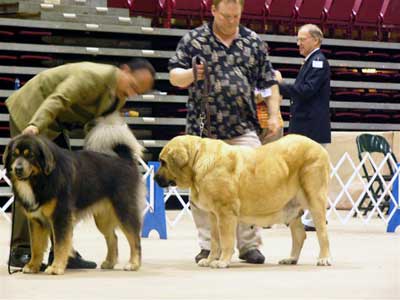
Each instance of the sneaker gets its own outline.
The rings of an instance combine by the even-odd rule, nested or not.
[[[239,259],[244,260],[248,263],[253,264],[263,264],[265,260],[265,256],[257,249],[252,249],[239,256]]]
[[[208,257],[210,253],[210,250],[202,249],[201,250],[198,254],[197,254],[195,258],[195,262],[198,263],[201,259],[205,258],[209,258]]]
[[[98,266],[95,262],[86,260],[82,258],[82,257],[76,250],[75,252],[75,256],[73,257],[70,256],[68,259],[67,267],[65,268],[70,269],[94,269]],[[50,250],[48,261],[48,265],[51,265],[54,259],[54,252]]]

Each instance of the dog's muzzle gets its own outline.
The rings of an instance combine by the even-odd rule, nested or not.
[[[167,179],[158,174],[157,173],[154,177],[154,179],[159,186],[163,188],[170,186],[176,186],[176,185],[175,181],[171,180],[167,180]]]

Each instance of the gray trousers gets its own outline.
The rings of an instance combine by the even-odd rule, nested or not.
[[[262,243],[260,232],[261,228],[247,224],[239,223],[237,230],[237,246],[240,256],[250,250],[258,248]],[[196,206],[191,201],[191,210],[198,233],[199,244],[201,249],[210,250],[211,244],[211,240],[210,225],[208,213]],[[241,145],[253,147],[258,147],[262,145],[259,138],[255,132],[251,132],[229,140],[225,140],[226,143],[233,145]]]

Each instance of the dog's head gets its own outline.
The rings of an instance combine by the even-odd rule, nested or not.
[[[3,158],[3,162],[9,175],[13,178],[20,181],[28,180],[32,177],[41,174],[48,175],[55,169],[55,163],[54,156],[50,148],[47,140],[41,137],[30,135],[19,135],[11,140],[4,151]]]
[[[155,176],[156,182],[162,187],[173,186],[177,186],[182,188],[186,188],[190,187],[193,181],[193,165],[196,153],[201,140],[201,138],[194,136],[186,135],[184,136],[179,136],[174,138],[165,145],[160,154],[159,158],[161,165]]]

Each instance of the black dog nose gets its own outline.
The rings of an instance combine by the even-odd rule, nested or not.
[[[23,167],[21,165],[17,165],[15,168],[15,172],[17,176],[19,176],[23,174]]]

